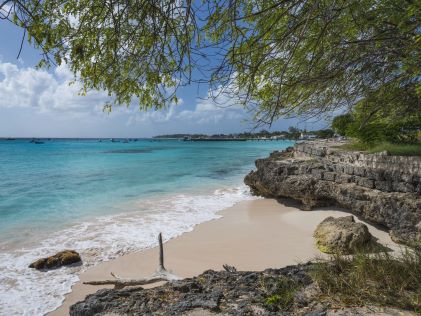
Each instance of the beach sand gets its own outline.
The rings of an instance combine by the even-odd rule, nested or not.
[[[221,270],[224,263],[234,266],[239,270],[263,270],[267,268],[277,268],[304,262],[323,255],[316,247],[312,235],[317,225],[328,216],[338,217],[350,214],[335,208],[322,208],[311,211],[301,211],[293,201],[285,200],[280,202],[273,199],[259,199],[240,203],[221,212],[222,218],[200,224],[192,231],[170,240],[164,244],[165,267],[176,274],[185,277],[195,276],[208,269]],[[131,278],[142,277],[151,275],[157,267],[158,259],[158,248],[153,248],[141,252],[131,253],[111,261],[102,263],[89,269],[80,275],[80,281],[72,287],[72,292],[68,294],[62,306],[48,315],[68,315],[69,306],[84,299],[87,294],[93,293],[106,286],[95,286],[83,285],[83,281],[110,279],[110,272],[115,272],[118,276]],[[370,232],[383,244],[395,250],[400,247],[392,242],[387,232],[368,225]]]

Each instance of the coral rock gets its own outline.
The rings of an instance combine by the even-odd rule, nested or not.
[[[318,247],[322,252],[344,254],[351,254],[371,244],[372,238],[371,234],[370,234],[366,225],[362,223],[356,223],[353,216],[346,216],[337,218],[332,217],[328,217],[318,225],[314,233]]]
[[[72,264],[81,262],[81,257],[76,251],[72,250],[64,250],[52,256],[44,258],[39,259],[29,265],[30,268],[34,268],[39,270],[59,268],[59,267]]]

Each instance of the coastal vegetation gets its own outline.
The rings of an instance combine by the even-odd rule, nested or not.
[[[413,250],[404,250],[400,255],[395,256],[387,252],[380,252],[372,254],[361,252],[352,256],[332,255],[328,261],[317,261],[311,270],[310,274],[319,287],[322,293],[321,299],[330,301],[334,307],[359,306],[370,305],[391,306],[421,314],[421,250],[417,248]]]
[[[379,143],[372,145],[356,141],[340,146],[340,147],[347,150],[351,150],[364,151],[371,153],[387,152],[388,154],[400,156],[421,156],[421,143],[409,144],[397,144],[386,142]]]
[[[316,138],[330,138],[334,136],[333,130],[329,129],[325,129],[312,131],[302,130],[294,127],[290,127],[287,131],[272,131],[263,130],[256,132],[230,133],[232,134],[215,134],[211,135],[203,134],[172,134],[160,135],[153,137],[157,139],[167,138],[171,139],[175,138],[178,139],[182,139],[187,137],[194,138],[205,138],[224,139],[228,138],[253,139],[276,139],[297,140],[301,137],[305,137],[309,135]]]
[[[368,103],[364,100],[360,101],[352,110],[345,114],[337,116],[332,120],[332,128],[337,134],[349,137],[355,141],[346,145],[342,148],[353,150],[364,150],[372,153],[376,152],[385,151],[395,155],[421,155],[421,111],[419,99],[413,96],[408,102],[396,101],[395,106],[387,109],[381,107],[375,103]]]
[[[404,250],[397,256],[384,251],[373,253],[359,252],[352,256],[343,256],[339,254],[330,255],[328,259],[314,259],[308,270],[309,275],[320,291],[318,299],[325,304],[329,303],[332,308],[341,308],[376,305],[393,307],[417,313],[421,313],[421,265],[421,249]],[[304,285],[291,278],[281,276],[277,278],[262,277],[261,285],[265,292],[264,302],[269,310],[280,311],[289,311],[298,292],[303,290]]]

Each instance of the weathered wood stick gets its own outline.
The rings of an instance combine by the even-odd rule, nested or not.
[[[152,276],[144,278],[132,279],[128,279],[122,278],[118,276],[112,272],[111,274],[114,278],[113,280],[93,281],[84,282],[84,284],[93,285],[114,285],[114,289],[119,289],[123,288],[127,286],[136,286],[150,284],[157,282],[164,281],[170,281],[181,280],[182,278],[169,272],[165,269],[164,262],[164,255],[163,248],[162,235],[161,232],[158,236],[159,248],[159,264],[156,272]]]
[[[166,270],[164,266],[164,255],[163,248],[162,235],[160,232],[158,236],[159,246],[159,265],[158,269],[161,270]]]

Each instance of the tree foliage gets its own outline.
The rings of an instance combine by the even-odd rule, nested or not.
[[[394,100],[394,106],[389,106],[370,100],[361,100],[349,113],[335,117],[332,122],[332,128],[339,134],[357,138],[361,142],[369,145],[373,145],[384,142],[399,143],[413,143],[417,142],[418,134],[421,128],[421,113],[420,106],[415,96],[409,94],[405,95],[400,95],[400,98]]]
[[[201,82],[202,78],[193,78],[192,73],[211,72],[210,83],[218,93],[226,93],[254,112],[256,121],[269,124],[281,116],[303,115],[311,117],[337,109],[368,106],[369,117],[400,111],[397,107],[403,105],[402,113],[407,113],[408,108],[415,105],[420,108],[421,31],[421,7],[418,0],[214,0],[207,1],[175,0],[19,0],[6,0],[0,6],[11,5],[10,19],[27,31],[29,40],[45,54],[39,65],[65,62],[83,83],[85,92],[91,89],[105,90],[115,98],[115,104],[130,104],[135,97],[142,109],[161,108],[177,100],[177,88],[194,80]],[[412,98],[408,104],[403,101],[408,97]],[[199,63],[207,57],[208,63]]]
[[[96,0],[28,0],[24,1],[5,1],[13,4],[11,15],[13,22],[23,27],[27,31],[29,41],[42,50],[44,54],[39,66],[66,63],[83,84],[83,93],[91,89],[108,91],[115,99],[116,104],[130,104],[133,98],[138,99],[139,106],[143,109],[153,108],[158,109],[177,100],[175,88],[184,81],[189,81],[192,67],[191,50],[194,45],[192,40],[196,34],[195,18],[187,3],[174,1]]]
[[[404,91],[420,92],[421,46],[420,26],[421,8],[419,1],[374,0],[345,0],[341,1],[327,0],[297,0],[293,1],[265,0],[258,1],[238,0],[232,6],[226,5],[211,16],[208,32],[229,47],[223,62],[214,74],[214,82],[226,84],[235,76],[234,85],[231,91],[238,95],[246,106],[255,105],[257,119],[263,122],[270,123],[279,116],[295,114],[313,116],[340,108],[351,107],[363,98],[379,102],[381,106],[393,105],[395,98]],[[391,90],[395,93],[383,93]]]
[[[346,136],[347,135],[347,131],[350,125],[353,121],[353,116],[349,113],[347,113],[342,115],[336,116],[332,121],[332,125],[331,123],[332,128],[335,132],[336,133],[342,136]]]

